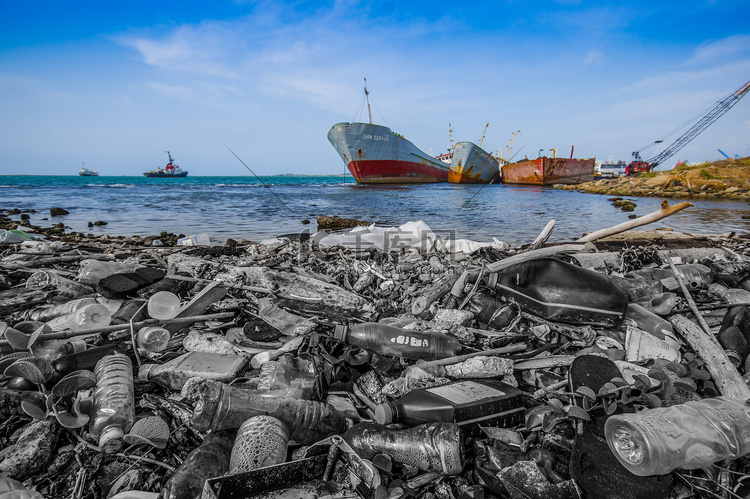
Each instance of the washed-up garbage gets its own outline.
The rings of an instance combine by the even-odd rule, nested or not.
[[[744,259],[718,248],[693,260],[679,249],[640,250],[570,254],[570,248],[511,249],[506,244],[442,240],[420,221],[394,228],[358,227],[346,233],[319,234],[303,242],[287,237],[236,246],[67,246],[51,241],[42,253],[29,243],[0,246],[0,393],[0,476],[24,497],[187,497],[318,496],[375,498],[478,499],[485,497],[690,497],[691,490],[748,495],[742,477],[748,474],[746,433],[750,315],[742,295],[750,270]],[[724,246],[745,243],[721,239]]]

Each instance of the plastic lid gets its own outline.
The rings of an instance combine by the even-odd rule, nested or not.
[[[144,381],[148,381],[150,373],[153,368],[160,364],[143,364],[139,367],[138,374],[138,379]]]
[[[350,330],[349,326],[337,325],[334,330],[334,338],[340,341],[344,341],[348,334]]]
[[[105,454],[117,453],[123,446],[123,442],[124,432],[122,428],[118,426],[111,425],[104,428],[99,438],[99,446]]]
[[[393,422],[394,413],[393,408],[390,403],[384,403],[377,406],[374,411],[374,418],[377,423],[385,425]]]

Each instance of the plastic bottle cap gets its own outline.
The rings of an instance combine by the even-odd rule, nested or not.
[[[105,454],[109,454],[116,453],[122,448],[123,444],[124,431],[121,427],[110,425],[103,430],[99,438],[99,446]]]
[[[338,325],[336,325],[334,331],[334,338],[340,341],[344,341],[347,336],[348,335],[350,330],[348,326]]]
[[[153,368],[159,364],[143,364],[139,367],[138,374],[138,379],[144,381],[148,381],[150,373]]]
[[[374,418],[377,423],[382,424],[389,424],[393,422],[393,409],[389,403],[384,403],[377,406],[374,411]]]

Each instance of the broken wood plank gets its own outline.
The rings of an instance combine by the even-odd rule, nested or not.
[[[652,223],[678,212],[686,208],[694,206],[691,202],[684,202],[673,206],[669,206],[668,202],[664,201],[660,210],[644,216],[607,228],[592,232],[585,236],[576,240],[575,243],[582,243],[589,242],[626,231],[634,228]]]

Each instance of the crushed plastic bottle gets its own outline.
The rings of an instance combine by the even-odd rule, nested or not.
[[[138,264],[113,261],[106,261],[94,259],[81,260],[78,276],[78,281],[84,284],[95,286],[99,281],[110,275],[120,273],[132,272],[144,266]]]
[[[82,307],[68,314],[54,318],[46,323],[54,332],[66,330],[76,331],[83,331],[108,326],[111,320],[111,313],[107,307],[98,303],[94,303]]]
[[[229,474],[236,474],[285,462],[287,455],[289,435],[285,424],[278,419],[270,416],[262,415],[249,418],[240,426],[232,449],[229,467]]]
[[[689,469],[703,468],[723,459],[736,459],[750,452],[750,405],[748,401],[729,397],[715,397],[671,406],[644,410],[637,413],[614,415],[607,419],[604,430],[606,439],[610,448],[620,462],[635,475],[646,476],[666,474],[678,468]]]
[[[407,330],[379,323],[362,323],[352,327],[342,326],[336,326],[334,336],[338,340],[363,348],[372,350],[382,355],[388,355],[412,359],[435,360],[455,356],[462,346],[456,338],[441,333]]]
[[[714,283],[709,286],[708,291],[713,294],[720,297],[727,303],[734,305],[750,305],[750,292],[744,289],[732,288],[728,288],[717,283]]]
[[[201,497],[206,480],[225,475],[229,469],[230,456],[234,438],[230,432],[216,432],[208,435],[200,445],[192,450],[166,483],[160,497],[164,499],[193,499]]]
[[[189,378],[196,377],[209,380],[229,382],[244,374],[248,364],[247,358],[239,355],[202,352],[188,352],[163,364],[144,364],[139,367],[138,376],[140,380],[153,382],[172,390],[181,390]]]
[[[133,424],[135,420],[133,370],[132,362],[128,356],[118,353],[103,357],[96,365],[94,371],[96,378],[96,387],[93,394],[94,402],[89,429],[91,436],[98,441],[99,447],[106,453],[114,453],[119,451],[123,444],[123,437]]]
[[[49,286],[55,287],[59,297],[63,299],[73,299],[84,295],[93,294],[94,290],[90,287],[66,278],[55,272],[45,270],[33,273],[27,280],[25,286],[28,288],[41,288]]]
[[[46,322],[58,317],[72,313],[84,306],[97,303],[96,299],[92,297],[74,299],[58,305],[51,305],[35,308],[26,313],[30,320]]]

